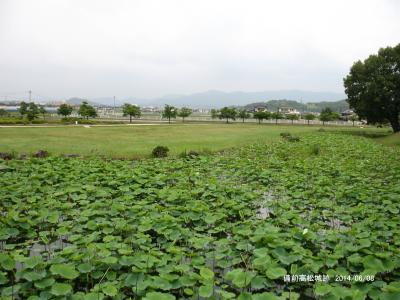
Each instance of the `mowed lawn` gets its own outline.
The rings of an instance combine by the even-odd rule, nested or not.
[[[247,124],[218,124],[172,124],[132,126],[125,125],[117,126],[91,126],[90,128],[79,126],[20,128],[0,128],[0,152],[32,153],[41,149],[46,150],[53,154],[105,155],[112,157],[122,157],[129,158],[149,156],[153,148],[158,145],[169,146],[170,154],[175,155],[185,151],[212,151],[221,150],[250,143],[271,141],[279,138],[280,132],[290,132],[294,134],[318,130],[315,127]]]

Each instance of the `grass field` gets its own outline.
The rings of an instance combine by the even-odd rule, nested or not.
[[[66,126],[62,127],[54,127],[0,128],[0,152],[32,153],[41,149],[46,150],[53,154],[78,154],[87,156],[96,155],[104,155],[110,157],[120,157],[131,158],[148,156],[156,145],[164,145],[169,147],[171,155],[176,155],[182,152],[191,150],[200,151],[215,151],[256,142],[272,141],[279,138],[280,132],[289,132],[293,134],[299,134],[318,130],[319,127],[307,126],[284,126],[249,124],[208,124],[187,124],[128,126],[128,125],[101,127]],[[351,132],[374,132],[383,133],[385,130],[369,129],[326,127],[327,131],[336,130]]]
[[[172,154],[178,154],[186,150],[207,151],[215,151],[259,141],[272,140],[279,137],[280,132],[287,131],[294,133],[300,133],[316,129],[297,126],[259,126],[251,124],[214,124],[203,124],[183,125],[120,126],[110,127],[74,127],[36,128],[0,128],[0,151],[14,151],[18,153],[28,153],[43,149],[53,154],[70,154],[95,155],[100,154],[115,157],[129,157],[136,156],[141,157],[149,155],[154,147],[158,145],[165,145],[169,147]]]

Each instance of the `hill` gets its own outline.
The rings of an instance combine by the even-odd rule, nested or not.
[[[184,95],[169,95],[157,98],[147,99],[143,99],[132,97],[118,98],[115,105],[120,105],[125,102],[138,104],[142,106],[162,106],[168,104],[180,107],[185,106],[196,108],[218,108],[226,106],[243,106],[249,103],[267,101],[273,99],[288,99],[312,103],[322,101],[337,101],[345,98],[345,95],[341,93],[305,91],[297,90],[266,91],[258,92],[242,92],[244,91],[227,92],[215,90],[211,90],[203,92]],[[113,106],[113,97],[94,98],[92,101],[105,105]]]
[[[96,107],[107,106],[107,105],[92,101],[90,101],[86,99],[74,97],[72,98],[68,98],[70,99],[66,100],[66,103],[71,105],[76,106],[80,105],[84,101],[88,102],[89,105],[96,106]]]
[[[305,104],[292,100],[281,99],[283,100],[273,100],[262,102],[258,102],[252,103],[242,106],[243,107],[248,110],[253,110],[257,107],[263,107],[270,111],[276,111],[282,107],[291,107],[296,109],[301,112],[321,112],[321,110],[327,107],[331,108],[335,112],[341,112],[349,108],[349,106],[346,100],[335,101],[331,102],[327,101],[308,103]]]

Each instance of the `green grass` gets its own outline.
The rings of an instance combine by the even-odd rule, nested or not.
[[[88,128],[71,126],[48,128],[44,127],[28,128],[0,128],[0,152],[33,153],[40,149],[48,151],[52,154],[78,154],[87,156],[96,155],[104,155],[110,157],[132,158],[148,156],[156,145],[164,145],[169,147],[171,155],[176,155],[182,152],[191,150],[200,151],[216,151],[261,141],[263,142],[278,139],[281,132],[290,132],[295,135],[311,131],[315,131],[320,127],[306,126],[294,126],[246,124],[220,124],[185,124],[129,126],[125,125],[109,127],[92,127]],[[326,127],[326,130],[333,130],[333,128]],[[351,128],[346,128],[345,131],[351,131]]]
[[[376,137],[376,141],[382,144],[387,146],[400,147],[400,133],[395,133],[397,134],[392,134],[377,138]]]
[[[0,128],[0,151],[23,153],[30,153],[41,149],[46,150],[53,154],[62,154],[103,155],[115,157],[141,157],[149,155],[154,147],[158,145],[165,145],[169,147],[172,155],[191,150],[202,151],[215,151],[259,141],[278,139],[280,132],[287,131],[298,133],[314,130],[309,127],[297,126],[260,126],[252,124],[200,124],[182,125],[173,125],[131,126],[99,127],[76,127],[70,126],[50,128]]]

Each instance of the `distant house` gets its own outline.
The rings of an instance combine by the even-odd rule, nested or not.
[[[353,110],[349,109],[347,109],[342,112],[341,113],[341,119],[345,120],[349,120],[350,117],[355,116],[356,116],[356,114]]]
[[[295,109],[296,108],[288,107],[282,107],[278,109],[278,113],[279,112],[285,115],[300,115],[300,112]]]
[[[266,107],[255,107],[254,110],[254,112],[264,112],[268,111]]]

